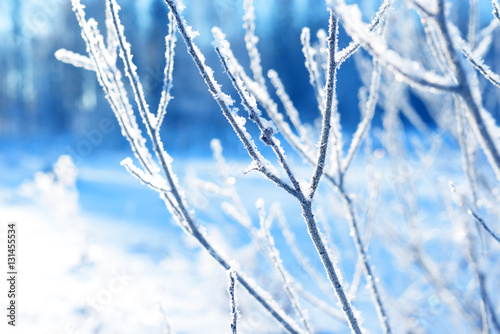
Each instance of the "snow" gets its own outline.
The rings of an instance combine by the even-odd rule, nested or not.
[[[88,160],[76,170],[65,155],[55,165],[51,171],[38,172],[13,188],[0,187],[2,193],[9,192],[10,196],[1,196],[0,209],[4,220],[18,222],[20,239],[21,327],[22,331],[58,333],[76,327],[87,333],[100,327],[103,333],[155,332],[160,330],[163,320],[159,307],[160,301],[164,306],[168,321],[175,332],[195,332],[218,333],[227,331],[230,322],[226,272],[175,225],[155,192],[143,186],[118,165],[98,164]],[[188,188],[186,196],[207,228],[207,232],[224,251],[234,256],[246,271],[257,267],[260,279],[273,276],[262,265],[248,240],[231,222],[239,217],[238,209],[206,191]],[[313,267],[321,273],[321,267],[310,245],[299,208],[292,204],[288,196],[256,173],[243,174],[249,160],[240,161],[227,157],[229,176],[235,177],[235,186],[255,225],[257,214],[254,201],[262,197],[259,205],[279,201],[298,246],[310,260]],[[332,197],[322,196],[318,203],[327,213],[327,221],[333,221],[335,253],[346,283],[353,275],[350,263],[356,259],[343,219],[344,212]],[[248,333],[277,331],[279,327],[237,285],[238,307],[242,315],[239,323]],[[213,182],[220,180],[215,161],[174,159],[173,169],[179,173],[182,185],[194,169],[198,178]],[[436,208],[430,195],[435,193],[431,174],[422,174],[419,190],[420,200],[431,201],[428,206],[421,206],[420,218],[433,217],[431,228],[445,223],[446,218],[433,215]],[[378,242],[373,241],[371,255],[376,264],[376,272],[382,283],[388,279],[385,274],[394,270],[394,260],[381,260]],[[353,192],[364,187],[364,166],[355,159],[345,182]],[[364,313],[365,323],[372,324],[378,320],[370,318],[366,304],[369,299],[363,284],[353,304]],[[290,253],[283,247],[285,240],[273,231],[273,236],[285,267],[292,268],[292,274],[297,275]],[[331,328],[332,322],[305,304],[316,329]],[[406,287],[401,277],[388,280],[384,287],[390,295]],[[397,210],[389,206],[379,206],[379,215],[399,220]],[[461,157],[456,153],[440,157],[434,164],[450,163],[459,162]],[[386,170],[385,180],[392,178],[385,156],[377,160],[378,170]],[[391,182],[379,189],[379,195],[390,204]],[[463,185],[462,177],[449,170],[444,178]],[[121,290],[116,277],[125,277],[126,285]],[[439,232],[424,237],[444,239]],[[363,203],[364,194],[358,193],[356,202]],[[374,224],[377,236],[384,227]],[[205,200],[192,202],[196,193]],[[212,145],[217,150],[221,148],[215,140]],[[271,289],[279,295],[280,291],[276,286]],[[94,299],[106,304],[92,304]],[[318,290],[306,284],[307,289]],[[299,172],[306,174],[308,169]]]

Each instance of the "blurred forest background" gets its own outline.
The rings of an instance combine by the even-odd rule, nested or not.
[[[6,0],[0,3],[0,65],[3,70],[0,79],[0,141],[3,151],[8,150],[10,154],[21,151],[45,155],[56,149],[61,154],[73,154],[67,145],[73,146],[93,129],[98,129],[100,120],[107,118],[115,122],[93,73],[58,62],[53,55],[56,50],[62,48],[84,53],[84,46],[69,0],[26,1]],[[300,34],[302,26],[309,26],[313,32],[326,27],[327,13],[323,0],[278,0],[272,1],[256,0],[257,31],[264,69],[274,68],[279,73],[303,120],[311,122],[319,116],[305,66],[300,41]],[[173,93],[174,99],[170,106],[163,135],[169,151],[176,154],[209,155],[208,140],[214,137],[221,138],[226,154],[245,154],[207,90],[185,48],[181,41],[176,53]],[[159,100],[162,85],[164,61],[164,39],[167,29],[167,8],[162,0],[144,0],[140,1],[120,1],[125,32],[131,44],[140,76],[146,91],[146,98],[154,107]],[[186,18],[201,33],[196,41],[208,59],[208,64],[217,70],[220,65],[211,44],[210,28],[215,25],[221,27],[243,65],[247,65],[248,59],[244,55],[244,32],[242,26],[242,0],[189,0],[185,14]],[[352,58],[343,66],[339,75],[343,79],[338,88],[338,94],[343,130],[351,133],[360,119],[357,107],[359,82]],[[97,150],[126,148],[127,144],[118,131],[113,131],[98,145]],[[100,0],[85,1],[89,16],[103,23],[104,2]],[[460,8],[453,13],[463,13],[464,18],[455,17],[462,29],[466,29],[468,1],[461,1],[454,4]],[[480,8],[481,25],[488,24],[491,14],[491,6],[486,0]],[[379,1],[365,2],[362,9],[363,13],[375,13]],[[416,97],[413,101],[424,119],[433,125]],[[340,47],[349,42],[341,30]],[[225,87],[229,86],[225,76],[219,75],[218,79]],[[492,54],[500,43],[495,43]]]

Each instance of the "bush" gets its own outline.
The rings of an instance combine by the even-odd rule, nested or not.
[[[321,116],[317,126],[304,124],[276,71],[270,70],[264,75],[257,44],[253,1],[244,0],[245,43],[250,61],[249,75],[236,59],[224,34],[219,28],[212,28],[214,48],[247,116],[241,116],[231,96],[223,90],[194,40],[197,33],[182,17],[183,4],[179,1],[167,0],[170,24],[166,42],[164,86],[157,112],[153,113],[147,103],[119,17],[119,7],[115,0],[106,0],[106,43],[94,19],[86,19],[84,9],[79,0],[73,0],[73,9],[80,25],[89,56],[80,55],[60,49],[55,56],[62,61],[94,71],[136,159],[127,158],[121,164],[145,185],[157,191],[179,226],[196,240],[228,273],[233,334],[238,328],[234,283],[245,289],[288,333],[315,332],[318,310],[334,318],[355,333],[361,333],[364,326],[385,332],[448,331],[452,328],[460,332],[500,330],[498,319],[498,270],[491,270],[499,260],[498,224],[493,223],[498,215],[498,181],[500,177],[499,131],[492,114],[483,107],[487,84],[500,86],[500,77],[482,61],[492,46],[500,18],[497,3],[493,2],[495,16],[487,27],[477,31],[477,2],[471,1],[467,40],[463,39],[442,0],[401,3],[385,0],[369,24],[365,23],[358,6],[335,0],[328,1],[329,31],[317,31],[318,42],[311,44],[310,30],[304,27],[301,38],[305,62]],[[259,285],[236,260],[219,249],[205,232],[171,166],[173,160],[164,149],[160,131],[171,96],[177,34],[181,38],[214,99],[251,158],[247,173],[259,173],[287,194],[299,209],[325,273],[315,267],[277,205],[267,207],[262,199],[256,202],[260,222],[257,226],[234,185],[219,140],[212,141],[212,149],[222,177],[221,185],[195,179],[196,186],[226,198],[221,208],[249,234],[263,261],[272,264],[287,300],[282,305]],[[353,55],[363,84],[359,92],[361,120],[352,137],[343,132],[336,95],[337,73],[342,64]],[[339,263],[346,251],[331,240],[344,240],[337,234],[343,230],[327,216],[323,223],[324,235],[320,231],[320,212],[333,213],[329,205],[344,211],[357,255],[357,261]],[[307,275],[292,275],[277,249],[270,225],[276,221],[295,262]],[[141,132],[117,62],[118,52],[147,135]],[[304,169],[292,163],[281,144],[284,139],[291,152],[309,164],[308,177],[303,179]],[[422,102],[436,126],[433,130],[423,119],[412,98]],[[353,41],[343,49],[338,49],[338,32],[340,23]],[[247,118],[259,130],[261,143],[256,143],[246,128]],[[382,118],[382,128],[371,127],[378,108]],[[361,307],[368,321],[364,322],[355,307]],[[347,272],[351,283],[344,282],[341,272]],[[367,291],[359,288],[363,279],[367,284]],[[267,160],[274,154],[277,164]],[[378,323],[370,314],[378,315]],[[365,155],[358,154],[363,146]]]

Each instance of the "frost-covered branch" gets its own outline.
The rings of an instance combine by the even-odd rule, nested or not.
[[[458,205],[464,209],[467,213],[469,215],[486,230],[491,237],[495,240],[500,243],[500,236],[492,230],[491,229],[484,221],[474,210],[466,201],[463,195],[459,195],[460,200],[458,201]],[[451,184],[450,185],[452,192],[456,193],[455,185]]]
[[[500,6],[498,2],[498,0],[492,0],[493,12],[494,15],[497,20],[500,21]]]
[[[159,307],[162,317],[162,334],[172,334],[172,330],[170,324],[168,320],[167,314],[163,305],[160,302]]]
[[[277,73],[273,70],[268,70],[268,76],[275,90],[276,94],[280,100],[284,108],[287,115],[297,131],[302,141],[307,140],[307,131],[301,121],[298,112],[290,98],[286,92],[284,86],[279,77]]]
[[[248,53],[250,60],[250,67],[254,77],[255,82],[261,86],[265,86],[265,80],[262,73],[262,69],[260,55],[256,46],[258,38],[255,34],[255,9],[253,4],[253,0],[245,0],[243,5],[245,13],[244,18],[244,22],[243,26],[245,30],[245,43]]]
[[[459,221],[461,229],[465,235],[465,251],[472,270],[476,279],[481,298],[480,306],[482,322],[482,333],[490,333],[489,315],[490,311],[488,308],[488,295],[485,284],[485,276],[483,272],[483,268],[481,268],[478,262],[476,248],[476,244],[469,227],[467,223],[466,224],[467,217],[461,212]],[[450,183],[451,191],[457,195],[457,203],[463,210],[465,200],[462,194],[458,193],[452,183]]]
[[[345,174],[349,166],[357,152],[362,142],[363,138],[367,132],[371,124],[371,122],[375,113],[375,109],[377,104],[378,95],[380,80],[381,72],[382,70],[378,62],[374,59],[374,69],[372,73],[372,80],[371,82],[369,96],[365,106],[365,110],[362,122],[358,126],[354,134],[346,157],[343,159],[341,169],[341,175]]]
[[[316,283],[321,290],[327,295],[331,295],[331,288],[325,283],[324,279],[316,270],[312,265],[308,259],[301,251],[298,247],[295,235],[290,228],[285,217],[282,212],[281,208],[273,206],[271,209],[274,210],[278,224],[285,239],[287,245],[290,249],[292,253],[300,265],[309,275]]]
[[[105,93],[105,95],[122,129],[124,135],[130,144],[135,156],[146,170],[151,173],[154,169],[155,164],[152,160],[152,157],[145,145],[145,140],[142,136],[137,124],[122,81],[120,72],[113,61],[117,59],[110,56],[104,44],[102,36],[98,33],[97,24],[93,19],[86,20],[85,17],[84,7],[79,0],[72,0],[73,11],[74,11],[81,28],[81,34],[88,47],[89,58],[93,60],[96,73],[99,82]]]
[[[500,76],[492,71],[483,61],[482,59],[477,57],[472,53],[470,49],[469,49],[464,46],[461,50],[469,62],[488,80],[493,84],[498,87],[500,87]]]
[[[175,21],[172,13],[169,13],[169,24],[168,33],[165,38],[166,49],[165,53],[166,63],[164,71],[164,80],[162,92],[157,114],[155,128],[158,129],[161,125],[166,114],[169,101],[172,99],[170,92],[173,85],[172,84],[173,79],[172,76],[174,64],[175,46],[176,41],[175,28]]]
[[[392,5],[393,0],[385,0],[380,7],[376,14],[374,18],[371,22],[368,27],[369,31],[373,31],[379,26],[381,22],[383,22]],[[361,47],[361,43],[357,41],[352,41],[348,46],[338,52],[337,52],[335,60],[336,66],[338,67],[357,51]]]
[[[291,283],[290,275],[284,267],[278,251],[275,246],[273,237],[271,236],[270,227],[271,221],[269,221],[269,217],[266,217],[266,213],[264,207],[264,201],[260,198],[257,202],[257,207],[259,210],[259,214],[261,230],[263,231],[269,252],[274,266],[279,275],[282,282],[283,282],[283,286],[291,302],[292,306],[303,325],[306,333],[312,333],[307,314],[305,313],[300,304],[294,288]]]
[[[259,171],[281,188],[295,196],[296,190],[291,187],[287,184],[271,170],[270,163],[265,160],[257,149],[253,141],[244,126],[245,120],[238,115],[236,108],[232,108],[233,100],[226,94],[221,91],[221,87],[214,78],[212,69],[205,64],[205,58],[193,40],[192,28],[185,23],[178,10],[174,0],[165,0],[173,14],[177,24],[178,30],[181,34],[188,49],[189,53],[193,59],[211,94],[220,107],[224,115],[228,120],[233,129],[236,133],[255,164],[255,169]]]
[[[153,175],[144,173],[141,169],[134,165],[132,159],[127,158],[120,163],[125,167],[127,171],[138,179],[144,184],[151,188],[160,192],[169,192],[171,191],[168,187],[165,180],[161,176],[157,174]]]
[[[497,127],[494,120],[480,105],[480,98],[472,89],[464,68],[458,57],[455,47],[452,40],[452,33],[457,34],[452,30],[450,30],[445,17],[443,0],[438,0],[438,9],[437,14],[434,18],[441,43],[447,62],[454,72],[458,87],[456,93],[460,95],[466,105],[467,117],[472,129],[476,135],[490,164],[495,172],[497,179],[500,180],[500,155],[498,139],[495,139],[492,132],[497,132]]]
[[[299,184],[289,166],[285,158],[284,151],[279,142],[274,136],[275,131],[275,127],[273,123],[263,118],[260,111],[257,106],[255,98],[248,93],[245,84],[237,74],[239,69],[238,68],[237,63],[231,62],[232,58],[228,54],[229,43],[223,37],[217,38],[222,42],[217,42],[215,49],[220,59],[225,70],[242,101],[242,104],[248,112],[250,118],[257,126],[261,132],[261,141],[272,148],[276,155],[279,162],[289,178],[295,190],[294,196],[298,196],[301,191]],[[223,33],[214,28],[215,30],[214,35],[222,34]]]
[[[319,150],[314,172],[310,182],[308,197],[312,200],[317,189],[325,167],[325,163],[331,128],[332,114],[337,114],[336,86],[336,73],[335,56],[337,49],[337,43],[338,23],[333,11],[330,11],[330,22],[328,42],[329,46],[329,60],[327,80],[327,84],[325,89],[326,93],[326,98],[325,103],[319,106],[324,106],[322,127],[321,134],[321,138],[319,144]],[[340,131],[336,131],[334,130],[336,144],[339,139]],[[341,153],[337,151],[336,154]]]
[[[231,318],[232,320],[230,325],[232,334],[237,334],[237,321],[240,315],[236,305],[235,290],[235,286],[237,278],[237,274],[236,273],[233,269],[229,269],[227,273],[228,275],[228,293],[230,298]]]
[[[356,333],[360,333],[361,332],[357,318],[354,314],[353,309],[345,294],[345,292],[341,284],[338,276],[322,239],[321,239],[318,227],[312,211],[312,204],[311,200],[305,198],[301,191],[298,191],[296,196],[301,204],[304,217],[306,221],[309,233],[324,265],[329,279],[332,284],[342,306],[352,330]],[[216,38],[216,48],[222,45],[224,46],[226,58],[231,61],[233,60],[232,53],[230,52],[228,43],[221,37],[217,37],[217,35],[221,35],[216,30],[214,34]],[[251,106],[256,102],[242,102],[247,103]],[[228,71],[230,67],[226,66],[226,71]],[[233,65],[237,66],[235,61]],[[243,95],[241,92],[239,96]],[[334,58],[332,60],[333,63]]]
[[[73,52],[65,49],[60,49],[55,52],[55,58],[64,63],[72,65],[76,67],[80,67],[87,70],[94,71],[96,70],[94,63],[90,58]]]
[[[111,17],[115,34],[116,34],[119,47],[119,55],[123,62],[126,75],[130,82],[138,108],[140,114],[143,121],[146,126],[151,137],[153,136],[151,130],[151,124],[154,116],[149,111],[149,107],[145,100],[143,88],[136,71],[136,66],[132,61],[131,46],[126,40],[124,34],[124,28],[119,19],[118,12],[120,8],[116,1],[117,0],[107,0],[107,4],[109,5],[111,12]]]
[[[314,58],[315,50],[311,47],[310,40],[310,28],[304,27],[301,34],[301,42],[303,46],[302,51],[304,55],[305,59],[305,66],[309,73],[310,83],[314,89],[319,109],[322,110],[325,108],[325,92],[321,83],[318,65]]]
[[[337,14],[347,32],[355,39],[369,52],[390,70],[410,84],[420,87],[429,88],[451,92],[457,91],[458,87],[448,79],[430,71],[425,71],[420,63],[403,58],[393,50],[389,49],[386,42],[379,36],[370,31],[369,27],[361,20],[362,15],[357,5],[348,5],[342,0],[330,0],[330,5]]]

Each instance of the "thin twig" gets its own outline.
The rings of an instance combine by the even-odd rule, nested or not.
[[[239,317],[239,312],[236,305],[235,296],[235,284],[237,279],[237,275],[235,271],[233,269],[229,269],[227,273],[228,273],[228,291],[230,299],[231,317],[232,320],[230,325],[232,334],[237,334],[237,321]]]
[[[332,110],[337,108],[336,93],[335,89],[336,79],[336,75],[335,56],[337,48],[337,43],[338,23],[333,11],[330,11],[330,22],[328,42],[329,44],[329,57],[328,76],[326,90],[326,97],[325,108],[323,114],[323,120],[321,136],[319,144],[319,150],[314,172],[311,178],[308,196],[312,200],[317,189],[324,170],[329,138],[331,127]],[[334,139],[339,140],[339,137]]]
[[[270,256],[271,256],[272,262],[281,279],[284,288],[297,315],[301,321],[306,332],[310,334],[312,333],[310,324],[309,323],[307,315],[302,308],[296,295],[295,290],[291,284],[290,274],[286,270],[283,265],[278,251],[275,246],[273,238],[270,231],[270,226],[271,222],[264,211],[264,201],[260,198],[257,202],[257,206],[259,210],[259,214],[261,229],[264,233],[266,242]]]

